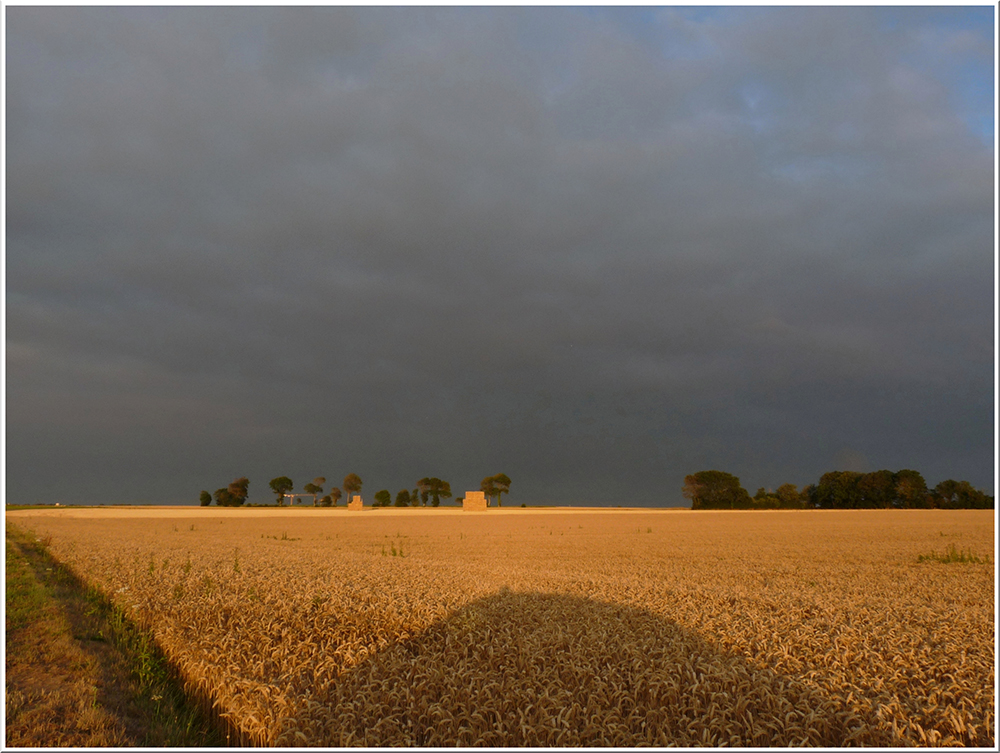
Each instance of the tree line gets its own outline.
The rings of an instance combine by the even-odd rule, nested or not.
[[[363,482],[357,474],[349,473],[342,482],[343,491],[338,487],[332,487],[326,496],[318,498],[323,492],[323,486],[326,482],[326,477],[315,477],[312,482],[302,485],[305,495],[313,495],[319,506],[329,507],[336,506],[339,500],[346,494],[349,498],[351,494],[360,493]],[[292,492],[294,488],[294,483],[288,476],[282,476],[272,479],[269,483],[270,488],[276,495],[276,501],[279,506],[283,505],[284,496]]]
[[[403,489],[396,494],[395,503],[396,507],[425,506],[430,502],[431,507],[439,507],[441,499],[452,498],[450,483],[435,477],[424,477],[418,481],[414,490]],[[349,473],[343,481],[343,491],[337,487],[332,487],[327,495],[320,497],[327,478],[319,476],[303,486],[304,495],[313,495],[316,505],[326,507],[336,507],[342,496],[361,493],[363,481],[357,474]],[[200,495],[200,506],[209,506],[214,500],[218,506],[244,506],[248,495],[249,479],[241,477],[224,488],[219,489],[213,494],[203,490]],[[502,494],[509,494],[511,479],[503,473],[482,479],[481,489],[488,499],[496,498],[499,507]],[[294,483],[287,475],[271,479],[269,486],[276,496],[276,503],[282,506],[285,495],[293,492]],[[382,489],[375,494],[373,507],[388,507],[393,503],[389,490]]]
[[[685,477],[682,492],[685,498],[690,499],[694,510],[703,509],[994,509],[994,498],[965,481],[945,480],[929,490],[922,475],[917,471],[905,469],[898,471],[881,470],[868,473],[848,471],[834,471],[823,474],[817,484],[811,484],[800,490],[793,484],[782,484],[774,492],[760,488],[753,497],[742,487],[738,477],[719,471],[702,471]]]
[[[214,495],[206,491],[202,491],[200,495],[200,502],[201,506],[209,506],[214,499],[218,506],[244,506],[248,493],[249,481],[245,476],[235,480],[226,487],[215,490]]]

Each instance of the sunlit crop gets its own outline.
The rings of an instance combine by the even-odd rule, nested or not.
[[[994,527],[992,511],[833,511],[829,512],[547,511],[512,509],[470,514],[452,510],[221,510],[16,512],[10,521],[51,539],[51,551],[104,590],[151,631],[182,674],[190,691],[223,719],[235,744],[293,746],[639,746],[908,746],[994,744]],[[946,541],[969,555],[963,559],[927,558]]]

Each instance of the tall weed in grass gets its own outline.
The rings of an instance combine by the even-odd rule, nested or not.
[[[934,552],[927,554],[922,554],[918,556],[918,562],[933,561],[943,563],[958,563],[989,564],[990,560],[988,554],[984,559],[970,552],[963,550],[959,551],[954,544],[951,544],[945,553],[941,554]]]

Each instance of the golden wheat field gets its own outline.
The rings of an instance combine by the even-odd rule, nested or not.
[[[114,508],[8,512],[9,521],[49,542],[52,553],[105,592],[152,632],[195,696],[213,707],[235,744],[293,746],[902,746],[995,744],[995,530],[993,510],[698,512],[686,510],[419,510]],[[953,547],[989,562],[943,562],[925,558]]]

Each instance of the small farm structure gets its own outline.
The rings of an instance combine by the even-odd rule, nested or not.
[[[483,491],[470,491],[465,494],[463,501],[463,511],[486,511],[488,504]]]
[[[283,496],[282,505],[284,504],[284,500],[288,499],[289,505],[293,505],[296,499],[310,497],[312,498],[313,506],[317,506],[317,494],[304,492],[300,493],[286,493],[281,496]]]

